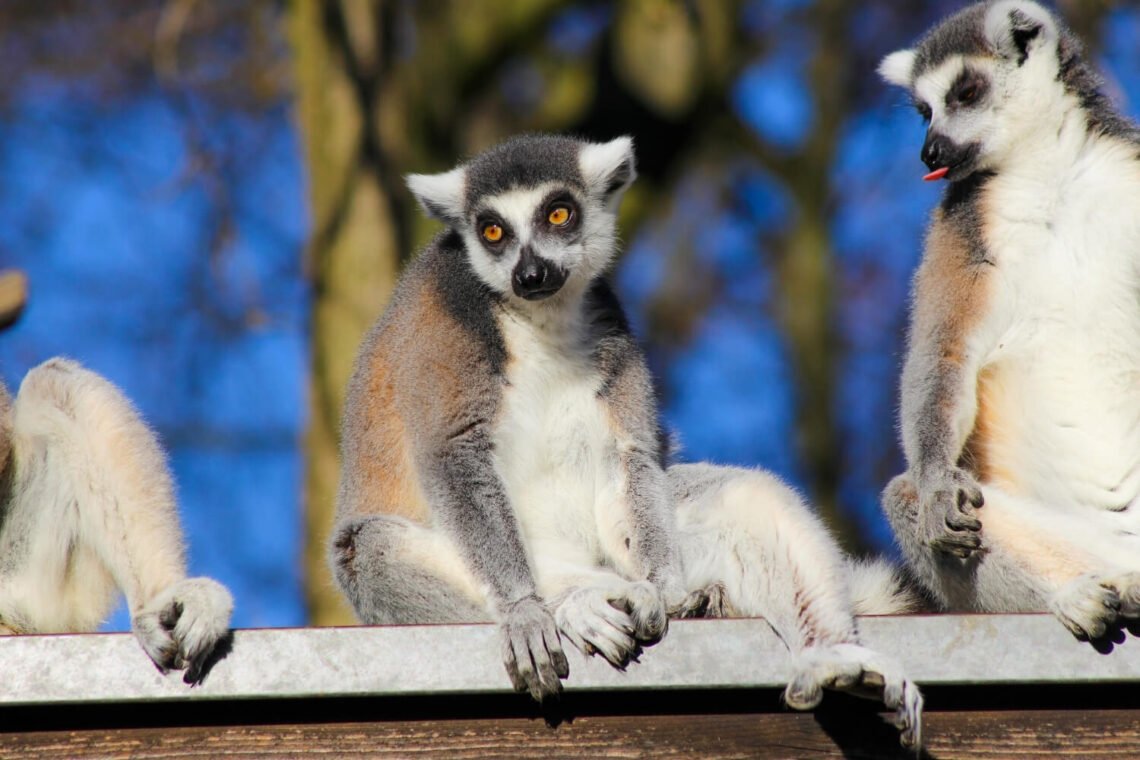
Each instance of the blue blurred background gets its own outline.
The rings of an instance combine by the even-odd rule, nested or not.
[[[433,94],[445,104],[424,106],[397,86],[379,90],[377,135],[402,128],[423,135],[415,152],[391,147],[390,188],[402,171],[436,171],[516,130],[559,129],[601,139],[629,132],[638,144],[642,176],[622,219],[626,251],[614,275],[659,381],[664,415],[681,445],[679,458],[767,467],[810,494],[850,550],[892,552],[891,537],[878,511],[877,491],[902,466],[895,435],[895,400],[909,277],[919,257],[923,224],[942,187],[920,181],[923,124],[902,95],[879,83],[872,70],[882,55],[909,44],[955,2],[755,2],[725,3],[718,22],[731,45],[711,43],[707,5],[648,1],[627,3],[549,2],[506,42],[473,67],[460,47],[440,46],[441,33],[462,41],[476,4],[383,3],[380,60],[430,102],[440,72],[465,77]],[[72,356],[122,386],[158,432],[169,454],[178,485],[192,573],[213,575],[234,590],[239,627],[299,625],[309,621],[304,564],[304,433],[310,420],[312,272],[305,252],[314,228],[306,154],[296,115],[297,8],[269,2],[42,4],[18,0],[0,11],[0,264],[27,272],[32,294],[20,323],[0,336],[0,375],[13,391],[27,369],[56,354]],[[1131,4],[1073,3],[1061,7],[1092,47],[1113,94],[1128,113],[1140,113],[1140,10]],[[396,238],[408,248],[424,241],[432,226],[411,219]],[[415,215],[407,198],[392,190],[403,220]],[[407,72],[425,57],[433,60],[420,81]],[[321,5],[326,23],[339,11],[330,0]],[[405,123],[384,123],[385,109],[400,114]],[[128,627],[121,609],[107,628]]]

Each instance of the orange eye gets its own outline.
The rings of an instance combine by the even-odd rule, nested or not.
[[[548,221],[552,224],[558,226],[566,225],[570,218],[570,210],[564,206],[557,206],[551,210],[548,216]]]
[[[489,242],[494,243],[499,242],[503,236],[503,230],[498,224],[488,224],[482,228],[482,237]]]

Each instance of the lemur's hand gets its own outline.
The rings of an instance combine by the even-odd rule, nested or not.
[[[981,523],[975,510],[983,505],[983,496],[980,486],[969,474],[957,467],[948,467],[922,479],[918,484],[920,508],[918,518],[919,541],[936,550],[962,558],[967,558],[981,548]]]
[[[505,667],[515,689],[529,692],[533,698],[539,701],[562,692],[561,679],[569,675],[569,665],[562,648],[557,627],[553,616],[544,603],[535,596],[527,596],[509,605],[500,628],[502,637],[502,650]]]

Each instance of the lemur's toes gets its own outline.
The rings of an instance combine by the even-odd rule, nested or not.
[[[651,583],[644,581],[630,584],[624,592],[624,599],[615,600],[614,604],[628,613],[634,625],[634,636],[640,643],[653,644],[660,640],[666,633],[668,626],[668,617],[659,593]]]
[[[132,629],[143,648],[161,671],[188,669],[187,682],[195,682],[200,679],[204,665],[217,644],[229,634],[229,624],[233,602],[229,592],[220,584],[208,578],[192,578],[178,581],[155,596],[132,618]]]
[[[688,594],[677,608],[670,612],[670,616],[683,619],[688,618],[721,618],[728,617],[733,613],[727,597],[727,588],[723,583],[717,582]]]
[[[796,672],[785,691],[784,698],[788,705],[797,709],[810,709],[819,703],[823,689],[836,689],[862,697],[880,701],[894,713],[893,722],[900,731],[900,742],[905,746],[916,746],[921,740],[922,697],[916,685],[905,677],[900,665],[892,659],[857,644],[849,643],[835,645],[810,647],[802,651],[797,658]]]
[[[1119,602],[1119,615],[1131,619],[1140,618],[1140,573],[1133,572],[1125,574],[1114,579],[1111,584],[1117,593]]]
[[[1124,604],[1116,589],[1108,582],[1094,574],[1085,574],[1073,580],[1054,595],[1049,602],[1050,609],[1074,636],[1080,640],[1096,640],[1102,638],[1116,621]]]

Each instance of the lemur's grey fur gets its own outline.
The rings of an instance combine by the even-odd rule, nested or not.
[[[942,607],[954,610],[1015,611],[1052,610],[1078,638],[1102,637],[1123,619],[1140,615],[1140,483],[1140,441],[1127,421],[1140,416],[1140,397],[1134,383],[1140,364],[1140,300],[1136,291],[1136,253],[1140,248],[1140,133],[1109,101],[1077,38],[1047,10],[1028,0],[1002,0],[971,5],[937,25],[912,49],[892,53],[879,68],[886,81],[906,88],[930,125],[921,157],[935,175],[945,169],[949,184],[927,235],[925,254],[915,280],[908,351],[901,384],[901,429],[908,470],[889,484],[882,501],[904,554],[923,584]]]
[[[910,603],[889,566],[846,563],[820,522],[791,490],[767,473],[695,465],[667,467],[667,448],[647,366],[604,274],[614,256],[617,205],[636,172],[629,138],[596,144],[565,137],[534,135],[513,139],[444,174],[409,176],[409,184],[426,212],[449,225],[407,268],[386,311],[363,343],[349,388],[343,427],[343,468],[330,559],[335,576],[364,623],[401,623],[494,620],[503,628],[504,662],[515,686],[541,698],[557,692],[569,672],[560,637],[623,668],[643,644],[664,636],[668,615],[723,614],[765,615],[785,639],[796,661],[787,702],[802,710],[818,704],[821,688],[874,689],[896,714],[906,743],[918,742],[921,696],[893,661],[859,646],[853,612],[898,612]]]

